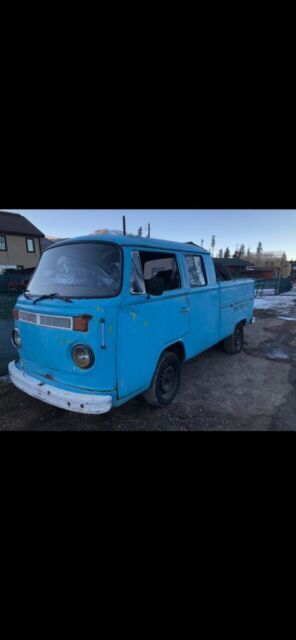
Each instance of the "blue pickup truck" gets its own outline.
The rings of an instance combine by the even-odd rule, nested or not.
[[[218,343],[223,342],[226,352],[235,355],[243,349],[244,325],[253,322],[254,280],[222,280],[217,277],[212,258],[208,252],[194,245],[124,236],[91,236],[67,240],[55,244],[44,252],[24,294],[19,297],[13,313],[15,324],[11,339],[18,353],[16,360],[8,366],[12,382],[21,390],[38,399],[69,411],[90,414],[103,414],[142,393],[149,404],[164,408],[175,398],[179,388],[182,363],[194,357]]]

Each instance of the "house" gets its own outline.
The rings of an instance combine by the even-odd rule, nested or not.
[[[23,216],[19,214],[0,211],[0,271],[8,269],[29,269],[37,267],[41,252],[40,241],[45,235]]]
[[[280,272],[280,268],[275,266],[255,266],[247,268],[247,272],[245,275],[253,278],[259,280],[272,280],[278,278]]]
[[[291,268],[291,279],[292,281],[296,281],[296,261],[292,261],[290,262]]]
[[[252,269],[253,267],[252,263],[238,258],[213,258],[214,265],[220,266],[227,269],[234,278],[239,277],[244,277],[248,276],[248,269]],[[250,277],[254,277],[251,274]]]

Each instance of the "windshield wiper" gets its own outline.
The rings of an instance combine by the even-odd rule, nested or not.
[[[57,293],[52,293],[54,294],[50,294],[44,295],[34,300],[33,305],[34,303],[34,305],[43,300],[57,298],[65,301],[69,303],[72,303],[72,300],[68,298],[61,296]]]

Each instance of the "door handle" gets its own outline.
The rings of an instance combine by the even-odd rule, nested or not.
[[[189,313],[190,311],[190,307],[184,307],[182,308],[181,308],[180,312],[183,313]]]

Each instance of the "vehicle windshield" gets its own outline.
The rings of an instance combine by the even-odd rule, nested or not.
[[[26,293],[32,296],[55,295],[55,297],[62,296],[72,298],[104,298],[117,296],[121,287],[121,249],[114,245],[92,242],[84,242],[54,247],[44,252],[41,258],[39,265],[30,282]]]

